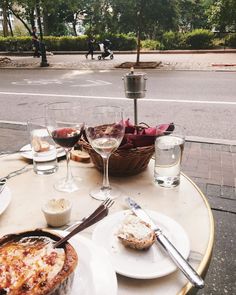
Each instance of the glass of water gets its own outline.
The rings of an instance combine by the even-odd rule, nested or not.
[[[51,174],[57,171],[58,167],[57,160],[57,152],[55,144],[50,136],[46,127],[46,119],[43,117],[38,117],[36,118],[31,118],[27,123],[29,133],[30,137],[30,141],[32,153],[33,165],[33,169],[36,174],[43,175]]]
[[[157,137],[155,143],[155,155],[154,178],[154,182],[163,187],[170,188],[178,186],[180,183],[180,171],[183,152],[184,148],[185,138],[185,132],[184,127],[174,124],[174,131],[165,131],[164,133],[161,131],[159,126],[157,126]]]

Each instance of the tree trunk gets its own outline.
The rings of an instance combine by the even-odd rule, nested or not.
[[[41,2],[40,0],[36,0],[36,9],[37,21],[39,29],[40,35],[40,39],[42,43],[43,40],[43,33],[42,29],[41,16],[40,2]]]
[[[2,2],[2,6],[3,22],[3,36],[6,37],[9,35],[8,26],[7,11],[8,13],[8,5],[7,0],[5,0]]]
[[[11,34],[12,38],[14,36],[11,22],[10,15],[8,12],[8,18],[7,16],[8,22],[8,23]]]
[[[49,35],[49,27],[48,22],[49,24],[48,20],[48,16],[46,12],[45,14],[43,10],[43,23],[44,31],[44,35],[47,36]]]
[[[141,34],[140,27],[138,28],[137,37],[137,53],[136,60],[136,64],[139,64],[140,60],[140,54],[141,40]]]
[[[75,12],[74,17],[72,24],[74,33],[74,36],[77,36],[76,25],[77,25],[77,21],[78,13],[76,13]]]
[[[30,19],[29,18],[31,27],[33,29],[34,26],[35,28],[35,23],[34,14],[35,10],[33,9],[31,9],[29,17]]]
[[[137,13],[138,22],[137,35],[137,51],[136,64],[139,64],[140,60],[140,54],[141,42],[142,26],[142,21],[143,11],[145,3],[145,0],[140,0],[139,5],[139,9]]]

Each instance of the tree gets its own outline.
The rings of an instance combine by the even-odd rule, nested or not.
[[[140,57],[140,43],[141,39],[146,38],[156,38],[158,34],[166,30],[175,29],[177,28],[177,12],[176,5],[175,1],[167,0],[132,0],[128,1],[124,0],[114,0],[110,2],[111,4],[113,16],[113,25],[111,29],[117,32],[124,33],[128,33],[132,32],[136,34],[137,38],[137,55],[136,62],[139,63]]]
[[[207,28],[208,26],[208,18],[206,14],[206,10],[209,4],[206,0],[180,0],[178,1],[179,21],[179,26],[181,30],[181,31],[185,32],[200,28]]]
[[[7,37],[9,33],[8,26],[8,1],[6,0],[2,0],[1,8],[2,8],[3,24],[3,36],[6,37]]]
[[[234,0],[217,0],[212,4],[208,12],[209,18],[209,22],[214,29],[220,32],[235,31],[236,29],[236,1]]]
[[[34,17],[35,5],[35,1],[33,0],[9,0],[8,4],[8,8],[15,17],[21,21],[21,22],[29,33],[30,35],[32,30],[32,28],[35,24]]]

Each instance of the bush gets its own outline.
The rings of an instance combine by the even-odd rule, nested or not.
[[[135,50],[137,46],[136,39],[135,37],[130,36],[123,34],[103,34],[105,35],[98,36],[97,39],[98,43],[100,41],[101,43],[104,39],[108,39],[111,41],[112,45],[111,44],[112,50],[118,50],[122,51],[129,50]]]
[[[31,37],[27,37],[23,36],[25,37],[0,37],[0,51],[27,51],[32,50],[32,44]]]
[[[211,48],[213,47],[213,43],[214,35],[213,33],[207,30],[201,29],[196,29],[189,33],[186,33],[184,39],[185,37],[185,43],[187,47],[187,48],[194,49],[204,49]]]
[[[226,37],[225,41],[225,45],[233,48],[236,48],[236,33],[232,34],[231,34]]]
[[[67,36],[58,37],[50,36],[45,36],[44,39],[45,44],[48,51],[72,51],[87,50],[87,40],[86,36],[71,37]]]
[[[160,42],[156,40],[152,40],[149,39],[141,41],[141,46],[143,49],[156,50],[160,49]]]
[[[83,36],[73,37],[64,36],[60,37],[48,36],[44,38],[47,50],[52,51],[86,51],[88,48],[87,43],[88,37],[85,35],[81,35]],[[95,50],[99,50],[98,43],[99,42],[101,42],[106,38],[110,40],[112,44],[112,49],[115,50],[131,50],[136,48],[136,39],[132,37],[128,37],[127,35],[119,34],[115,35],[111,35],[95,36],[97,47],[95,45]]]
[[[183,43],[182,39],[182,35],[180,33],[169,31],[170,32],[165,32],[162,37],[161,42],[161,49],[164,50],[168,50],[179,49],[183,47],[184,47],[182,43]]]
[[[44,36],[44,42],[48,51],[87,51],[87,41],[88,37],[84,35],[85,36],[72,37],[74,36],[64,36],[60,37],[50,36]],[[26,37],[0,37],[0,51],[32,51],[32,41],[30,36]],[[106,38],[110,39],[112,43],[112,50],[132,50],[136,49],[136,37],[129,36],[122,34],[115,34],[117,35],[96,36],[96,42],[102,41]],[[99,49],[98,46],[94,49]]]

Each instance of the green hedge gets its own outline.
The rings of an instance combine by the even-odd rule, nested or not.
[[[49,36],[45,36],[44,39],[45,44],[48,51],[74,51],[87,50],[87,37],[85,36],[73,37],[65,36],[59,37]]]
[[[0,51],[28,51],[32,50],[32,44],[31,37],[0,37]]]
[[[232,34],[231,34],[226,37],[225,41],[225,45],[232,48],[236,48],[236,33]]]
[[[159,50],[161,45],[159,41],[157,40],[152,40],[149,39],[141,41],[141,47],[144,49],[155,50]]]
[[[170,50],[177,49],[181,49],[185,47],[184,44],[184,35],[177,32],[168,31],[170,32],[166,32],[162,35],[160,48],[163,50]]]
[[[96,36],[96,41],[97,43],[101,42],[105,39],[109,39],[110,40],[112,45],[111,44],[112,50],[124,51],[127,50],[135,50],[137,46],[136,39],[135,37],[124,34],[102,34],[104,35]],[[99,51],[99,47],[97,44],[97,48]]]
[[[176,49],[202,49],[213,48],[213,43],[214,35],[211,31],[201,29],[197,29],[187,33],[182,33],[169,31],[164,33],[161,39],[161,49],[165,50]]]
[[[236,47],[236,34],[229,35],[226,39],[218,37],[214,39],[213,33],[207,30],[198,29],[188,33],[171,32],[165,32],[159,40],[149,40],[149,39],[141,41],[141,45],[142,49],[155,50],[161,49],[162,50],[187,49],[203,49],[212,48],[215,43],[216,47],[216,39],[218,46],[222,43],[230,47]],[[51,36],[45,36],[44,39],[47,51],[87,51],[87,36],[80,36],[76,37],[68,36],[57,37]],[[135,37],[130,35],[120,34],[113,35],[105,35],[95,36],[97,44],[106,38],[110,39],[112,43],[112,49],[118,51],[135,50],[137,46]],[[27,36],[28,37],[0,37],[0,51],[31,51],[33,47],[31,37]],[[99,50],[99,46],[97,45],[94,50]]]
[[[74,37],[68,36],[56,37],[52,36],[44,36],[44,42],[48,51],[87,51],[87,42],[88,36],[83,36]],[[0,36],[0,51],[27,51],[32,50],[32,44],[31,37],[9,37],[5,38]],[[96,41],[97,43],[105,39],[105,38],[109,38],[112,44],[112,50],[136,50],[136,38],[132,37],[122,34],[118,34],[116,35],[96,36]],[[96,49],[99,50],[98,44]]]
[[[193,31],[186,34],[185,37],[185,43],[188,48],[193,49],[206,49],[211,48],[213,47],[213,43],[214,35],[213,33],[207,30],[201,29],[197,29]]]

